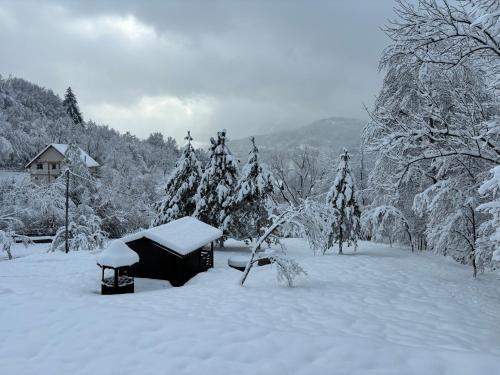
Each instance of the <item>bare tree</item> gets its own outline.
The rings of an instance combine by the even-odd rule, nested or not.
[[[313,195],[327,191],[328,188],[326,183],[329,176],[328,160],[330,159],[329,155],[322,153],[315,148],[307,147],[297,147],[292,150],[276,153],[272,156],[270,164],[274,175],[279,184],[279,195],[282,201],[297,205],[302,201]]]

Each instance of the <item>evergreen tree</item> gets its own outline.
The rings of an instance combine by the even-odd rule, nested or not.
[[[217,140],[211,139],[210,158],[202,177],[195,197],[196,203],[196,209],[194,215],[202,221],[215,227],[223,229],[223,224],[225,219],[230,213],[231,208],[225,207],[225,203],[234,193],[238,178],[238,161],[233,156],[225,143],[226,131],[218,132]]]
[[[327,203],[333,208],[335,217],[330,235],[329,246],[330,248],[334,242],[338,242],[339,246],[339,254],[343,253],[342,249],[344,241],[349,245],[354,244],[357,248],[357,243],[360,233],[360,210],[355,198],[355,187],[349,163],[350,156],[346,148],[341,155],[339,164],[337,168],[337,174],[334,183],[327,196]]]
[[[182,153],[169,177],[164,189],[165,193],[161,200],[152,205],[156,215],[152,222],[152,226],[161,225],[182,217],[192,215],[196,209],[196,205],[194,197],[197,191],[202,174],[201,165],[196,156],[195,151],[191,143],[192,139],[189,130],[186,137],[187,143]]]
[[[249,154],[248,162],[245,166],[235,188],[235,194],[229,198],[225,205],[226,210],[232,213],[225,216],[224,229],[233,237],[239,239],[254,239],[259,238],[271,223],[269,215],[273,205],[271,196],[275,189],[271,172],[266,164],[259,161],[259,151],[255,143],[254,137],[251,137],[252,149]]]
[[[75,125],[83,125],[83,118],[79,109],[77,100],[71,88],[72,87],[68,87],[66,91],[64,100],[63,101],[63,105],[67,112],[70,117]]]

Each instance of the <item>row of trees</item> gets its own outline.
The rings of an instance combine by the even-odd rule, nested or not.
[[[187,143],[181,155],[164,188],[164,196],[153,206],[157,213],[151,225],[160,225],[184,216],[195,216],[209,224],[222,229],[233,237],[241,239],[253,239],[258,238],[267,225],[270,215],[270,210],[274,207],[273,194],[276,186],[266,164],[260,161],[258,150],[252,137],[252,147],[247,164],[240,173],[238,161],[231,153],[226,143],[226,130],[217,133],[217,139],[211,139],[208,162],[204,167],[198,159],[191,143],[192,138],[189,132],[186,138]]]
[[[499,242],[492,237],[498,226],[496,206],[499,198],[498,191],[490,186],[479,189],[485,180],[490,179],[494,168],[500,164],[500,20],[500,3],[495,0],[421,0],[414,2],[399,0],[396,9],[397,18],[387,25],[385,31],[393,42],[383,53],[379,68],[387,71],[381,91],[370,114],[371,120],[363,134],[364,152],[372,155],[375,161],[363,197],[369,204],[362,220],[372,236],[404,241],[413,245],[419,239],[423,239],[427,248],[437,253],[451,256],[459,262],[472,265],[474,272],[485,267],[496,267],[492,255]]]
[[[164,188],[164,196],[153,205],[156,215],[152,222],[153,226],[164,224],[181,217],[192,215],[209,224],[222,229],[226,235],[233,238],[255,240],[261,237],[279,214],[294,207],[300,207],[299,211],[308,213],[308,224],[301,226],[303,235],[311,239],[314,248],[321,248],[323,252],[332,247],[334,243],[338,243],[341,255],[343,243],[356,244],[360,234],[360,210],[356,198],[356,192],[347,150],[342,153],[335,178],[325,201],[321,194],[298,201],[297,197],[293,196],[294,201],[289,200],[291,190],[286,190],[282,181],[278,182],[266,163],[261,161],[255,139],[251,138],[251,147],[247,163],[240,172],[238,162],[226,145],[226,130],[217,133],[217,139],[211,139],[208,162],[203,166],[198,160],[191,142],[192,138],[189,132],[186,138],[186,145]]]

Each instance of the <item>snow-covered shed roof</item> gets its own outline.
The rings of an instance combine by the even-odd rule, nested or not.
[[[100,253],[97,260],[99,265],[104,266],[116,268],[120,267],[129,266],[139,262],[139,258],[138,254],[128,247],[123,241],[119,240],[115,240],[101,253]]]
[[[127,243],[142,238],[147,238],[181,255],[186,255],[219,238],[222,236],[222,231],[203,222],[193,217],[186,216],[166,224],[140,231],[122,238],[123,241]]]
[[[37,159],[45,152],[51,147],[64,156],[69,146],[68,144],[58,144],[54,143],[48,145],[33,158],[24,168],[27,168]],[[79,147],[81,160],[84,162],[87,167],[98,167],[99,163],[93,159],[90,155],[80,148]]]

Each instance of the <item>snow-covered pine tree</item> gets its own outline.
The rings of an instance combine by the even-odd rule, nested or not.
[[[200,182],[202,174],[201,165],[196,156],[195,151],[191,143],[193,139],[189,131],[185,138],[187,142],[183,151],[168,179],[164,189],[164,194],[162,198],[152,206],[156,215],[151,224],[153,226],[161,225],[185,216],[191,216],[194,212],[196,208],[196,202],[194,198]]]
[[[223,229],[223,224],[226,217],[231,214],[231,208],[225,208],[224,204],[234,192],[238,179],[238,161],[233,156],[225,143],[226,137],[226,130],[218,132],[217,140],[211,139],[210,158],[207,166],[203,174],[195,197],[196,203],[196,209],[194,215],[202,221],[215,227]]]
[[[355,197],[355,186],[351,170],[349,166],[349,162],[350,156],[346,148],[341,155],[339,164],[337,168],[337,174],[333,184],[327,196],[327,203],[333,208],[335,217],[330,235],[329,248],[336,242],[339,244],[339,254],[343,253],[343,244],[345,241],[348,245],[353,244],[357,247],[357,242],[360,235],[360,210]]]
[[[71,88],[72,87],[68,87],[66,91],[65,96],[63,101],[63,105],[67,112],[70,117],[75,125],[83,125],[83,118],[79,109],[77,100]]]
[[[223,223],[225,231],[234,238],[241,239],[254,239],[259,238],[271,223],[269,216],[273,206],[272,195],[275,190],[275,184],[271,173],[267,165],[259,160],[259,151],[255,143],[254,137],[251,137],[252,148],[249,154],[248,163],[243,167],[241,175],[235,188],[235,193],[224,203],[225,211],[228,212]]]

